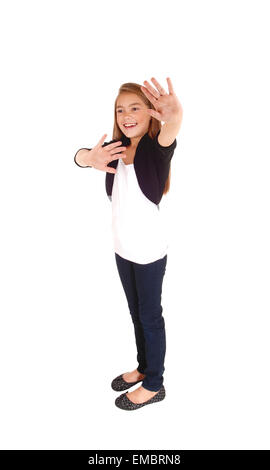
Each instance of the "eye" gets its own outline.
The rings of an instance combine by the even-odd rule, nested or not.
[[[134,107],[132,108],[133,110],[140,109],[138,107]],[[120,109],[116,111],[118,112],[117,113],[121,112],[123,110]]]

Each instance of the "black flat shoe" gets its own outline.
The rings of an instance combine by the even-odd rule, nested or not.
[[[134,403],[128,398],[127,393],[124,393],[117,397],[115,401],[115,405],[120,408],[126,410],[135,410],[144,406],[161,401],[165,398],[166,394],[164,386],[162,385],[160,389],[156,395],[155,395],[150,399],[145,402],[138,404]]]
[[[128,389],[134,385],[142,381],[143,379],[133,382],[126,382],[123,378],[123,373],[114,379],[111,384],[112,389],[116,391],[122,391]]]

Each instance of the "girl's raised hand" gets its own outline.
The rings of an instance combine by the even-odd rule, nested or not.
[[[147,113],[156,119],[162,121],[166,123],[179,121],[179,119],[182,120],[183,111],[182,106],[179,100],[174,91],[171,79],[167,76],[168,90],[168,94],[166,91],[154,77],[152,77],[151,80],[155,86],[156,90],[146,79],[144,82],[145,86],[141,86],[141,90],[153,105],[155,110],[151,109],[147,109]]]
[[[107,135],[108,134],[104,134],[98,142],[97,145],[92,148],[89,155],[90,166],[99,170],[115,174],[117,172],[116,169],[107,166],[111,161],[116,160],[120,158],[126,158],[126,154],[120,153],[127,149],[125,146],[121,146],[122,142],[120,141],[114,142],[103,147],[102,146]]]

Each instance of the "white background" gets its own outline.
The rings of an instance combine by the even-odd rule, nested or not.
[[[3,449],[269,449],[270,390],[269,377],[269,253],[269,97],[269,21],[267,1],[113,1],[47,1],[2,2],[0,14],[1,54],[1,217],[0,442]],[[164,379],[167,395],[165,401],[128,413],[116,407],[114,401],[119,394],[110,388],[113,377],[137,367],[134,331],[114,257],[111,230],[111,204],[105,192],[105,173],[94,169],[80,169],[72,159],[80,147],[93,147],[105,132],[112,139],[113,105],[121,84],[129,81],[142,84],[153,76],[167,89],[166,77],[170,77],[185,112],[172,163],[171,189],[159,205],[168,221],[169,245],[167,269],[163,284],[162,302],[167,344]]]

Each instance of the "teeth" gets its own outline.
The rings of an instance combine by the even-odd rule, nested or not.
[[[125,127],[131,127],[137,125],[135,124],[124,124]]]

